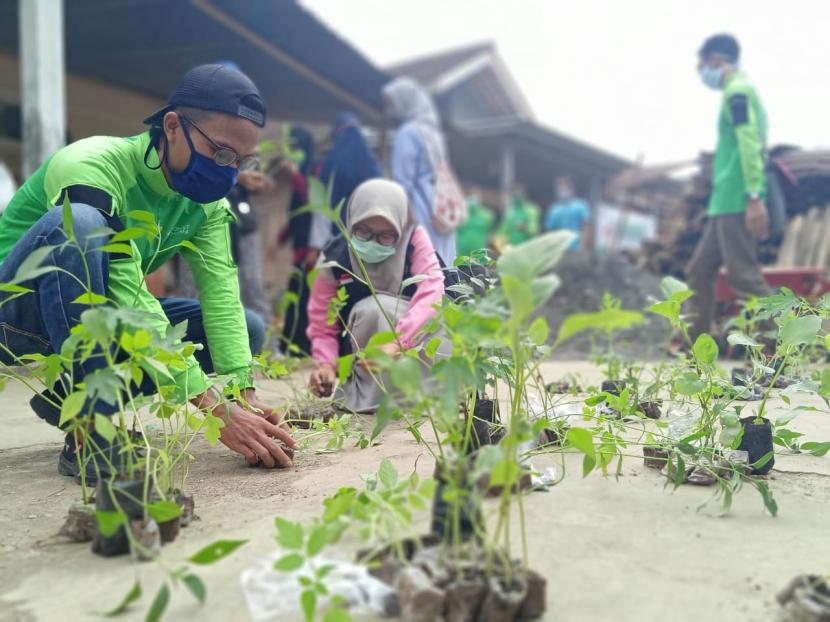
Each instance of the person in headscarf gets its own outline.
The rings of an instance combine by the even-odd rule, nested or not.
[[[370,149],[362,133],[359,120],[356,115],[350,112],[344,112],[337,116],[332,127],[332,147],[324,160],[320,175],[320,179],[327,187],[331,186],[331,207],[341,204],[341,221],[345,224],[346,208],[348,200],[355,188],[366,180],[383,176],[382,167]],[[330,239],[341,232],[336,225],[320,213],[314,213],[312,220],[312,229],[309,243],[313,248],[322,249]]]
[[[352,243],[341,236],[335,237],[323,251],[324,262],[336,262],[336,267],[321,268],[313,285],[308,309],[311,350],[316,367],[310,378],[310,387],[320,398],[332,395],[337,376],[337,360],[339,356],[358,352],[366,346],[372,336],[381,332],[395,331],[398,339],[381,347],[387,354],[394,357],[421,342],[423,327],[433,318],[444,291],[444,280],[437,256],[425,229],[412,220],[404,188],[392,180],[374,179],[363,183],[352,193],[347,212],[347,227]],[[375,412],[384,394],[367,367],[356,365],[350,377],[336,392],[335,400],[341,407],[354,412]],[[335,323],[329,323],[329,309],[340,287],[345,288],[347,297]],[[422,277],[418,282],[404,286],[406,280],[417,276]],[[367,282],[371,283],[377,296],[373,296]]]
[[[280,236],[280,243],[291,242],[293,249],[292,271],[289,280],[283,322],[281,345],[283,352],[298,356],[308,355],[310,348],[310,343],[306,335],[307,321],[306,311],[309,297],[309,289],[307,283],[307,275],[317,262],[319,251],[310,245],[310,234],[313,215],[309,212],[298,213],[308,202],[308,177],[313,174],[315,148],[312,134],[306,128],[295,126],[290,129],[290,143],[292,152],[298,154],[298,161],[289,161],[286,166],[292,189],[288,225]]]
[[[423,87],[410,78],[401,77],[384,86],[383,95],[387,115],[394,121],[400,124],[393,141],[391,157],[392,177],[406,189],[412,212],[418,224],[426,230],[438,254],[446,266],[452,266],[456,256],[455,232],[440,234],[433,228],[432,215],[436,181],[436,165],[447,159],[445,142],[441,130],[440,119],[431,99]]]

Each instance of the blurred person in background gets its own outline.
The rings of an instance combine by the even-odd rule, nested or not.
[[[436,165],[447,161],[446,147],[439,116],[429,95],[423,87],[410,78],[401,77],[384,86],[383,93],[385,109],[388,117],[398,125],[391,151],[391,177],[406,189],[411,209],[416,221],[428,234],[436,251],[446,266],[452,266],[456,256],[456,232],[438,233],[433,224],[433,212],[436,184]]]
[[[459,256],[470,256],[473,251],[488,248],[495,220],[495,216],[492,211],[482,204],[477,195],[469,195],[467,199],[468,218],[459,228],[456,232],[457,251]]]
[[[422,327],[436,314],[435,305],[439,303],[444,293],[444,277],[434,248],[425,229],[414,221],[408,207],[408,198],[402,186],[390,180],[372,179],[356,188],[349,202],[346,225],[351,237],[351,245],[342,235],[333,239],[323,252],[323,260],[336,262],[339,267],[322,268],[313,284],[309,310],[309,332],[315,369],[310,378],[310,388],[320,397],[332,396],[337,378],[337,360],[340,355],[356,354],[367,345],[371,337],[377,333],[395,331],[399,340],[380,346],[387,355],[394,357],[423,341]],[[358,363],[345,383],[337,391],[335,398],[339,405],[353,412],[375,412],[384,394],[368,368]],[[335,323],[328,322],[330,305],[341,286],[346,288],[347,301]],[[349,277],[347,270],[372,283],[377,295],[376,299],[365,282]],[[402,289],[403,281],[422,274],[423,279]]]
[[[592,242],[591,211],[586,201],[575,196],[573,180],[564,176],[557,179],[555,183],[555,201],[549,207],[544,220],[544,227],[546,231],[566,230],[574,232],[577,236],[570,246],[570,250],[577,251],[584,248],[589,250]]]
[[[499,230],[499,234],[504,243],[515,246],[534,238],[540,231],[540,225],[541,211],[538,205],[527,199],[524,185],[515,182],[509,203],[503,217]]]
[[[311,212],[300,212],[308,203],[308,178],[313,175],[315,163],[315,146],[313,136],[309,130],[300,126],[291,126],[289,139],[292,152],[296,154],[295,159],[282,160],[279,174],[288,176],[292,192],[290,202],[288,222],[278,241],[283,244],[290,242],[293,248],[292,269],[288,284],[287,295],[284,295],[284,306],[281,344],[282,352],[300,357],[310,354],[310,343],[306,335],[307,321],[307,307],[310,293],[307,281],[308,273],[314,268],[319,256],[319,247],[313,247],[310,242],[313,216]]]
[[[275,190],[275,185],[272,179],[261,171],[243,171],[238,174],[237,183],[226,197],[236,219],[230,223],[230,228],[232,255],[237,264],[239,275],[241,300],[247,308],[259,314],[267,327],[273,323],[272,304],[264,290],[262,271],[262,249],[255,197],[258,194]]]
[[[354,190],[366,180],[383,176],[382,167],[369,147],[361,129],[360,122],[356,115],[350,112],[343,112],[335,120],[332,127],[332,148],[326,156],[320,174],[320,179],[326,187],[331,187],[331,207],[341,204],[341,222],[345,223],[347,201]],[[322,214],[314,213],[312,219],[312,229],[310,237],[310,245],[318,250],[323,248],[333,236],[340,235],[340,229]]]
[[[715,304],[715,289],[720,267],[725,264],[730,287],[742,298],[768,295],[770,291],[763,277],[757,257],[757,241],[768,234],[769,218],[765,203],[767,184],[766,161],[767,118],[764,108],[754,87],[739,67],[740,49],[737,39],[727,34],[719,34],[706,39],[698,53],[698,70],[701,80],[709,88],[720,92],[720,110],[718,120],[718,140],[713,162],[712,189],[703,233],[687,269],[688,284],[695,294],[690,303],[692,314],[690,336],[694,341],[701,333],[710,332]]]

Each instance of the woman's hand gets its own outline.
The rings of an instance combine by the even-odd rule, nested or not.
[[[323,363],[318,365],[312,373],[309,380],[309,385],[313,393],[319,397],[331,397],[337,377],[336,371],[331,364]]]

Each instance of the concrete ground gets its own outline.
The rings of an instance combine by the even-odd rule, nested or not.
[[[685,486],[674,492],[657,472],[645,469],[639,459],[626,460],[620,480],[595,474],[582,479],[576,455],[566,457],[567,478],[547,493],[531,493],[525,501],[531,565],[548,578],[548,619],[563,621],[597,620],[698,622],[776,620],[779,614],[773,595],[796,574],[830,572],[830,457],[778,456],[769,482],[781,509],[777,519],[765,514],[759,495],[749,488],[738,495],[728,515],[715,502],[698,509],[712,494],[713,489]],[[28,411],[26,391],[10,384],[0,395],[0,411],[5,423],[0,441],[0,621],[87,620],[118,602],[137,576],[144,586],[144,596],[121,620],[142,620],[160,579],[155,564],[133,564],[126,558],[103,559],[92,554],[88,545],[73,544],[57,534],[68,507],[79,498],[79,487],[55,471],[62,438]],[[274,516],[303,520],[321,513],[321,500],[344,485],[362,486],[360,474],[375,471],[382,457],[389,458],[401,472],[410,472],[419,456],[418,471],[429,477],[433,463],[402,428],[387,430],[381,444],[364,450],[349,447],[335,454],[300,454],[294,471],[252,470],[223,447],[198,444],[189,482],[201,520],[184,530],[176,542],[164,548],[163,563],[174,568],[188,556],[217,538],[246,539],[250,542],[231,557],[200,572],[208,587],[208,603],[200,608],[182,588],[174,591],[166,620],[244,621],[250,619],[240,586],[240,574],[260,556],[274,551]],[[790,425],[814,440],[830,440],[830,415],[804,412]],[[597,381],[600,375],[586,363],[558,362],[544,365],[543,376],[550,381],[576,370]],[[263,383],[262,392],[275,400],[289,393],[287,382]],[[559,462],[559,458],[543,457],[533,460],[537,468]],[[288,382],[301,386],[302,372]],[[784,404],[777,399],[772,406],[784,410]]]

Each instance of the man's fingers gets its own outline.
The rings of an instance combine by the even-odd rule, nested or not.
[[[293,464],[291,460],[278,444],[268,438],[266,446],[267,447],[275,463],[280,465],[284,468],[292,468]]]
[[[249,465],[255,466],[259,461],[257,454],[253,450],[248,447],[243,445],[238,449],[234,450],[243,455]]]
[[[292,449],[298,449],[299,447],[297,442],[285,428],[274,425],[267,422],[263,421],[262,431],[265,435],[279,440]]]
[[[272,469],[275,465],[275,461],[270,452],[268,446],[273,444],[271,441],[263,439],[263,442],[259,442],[251,438],[248,442],[249,446],[253,449],[261,462],[265,466]]]

